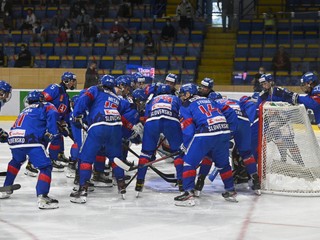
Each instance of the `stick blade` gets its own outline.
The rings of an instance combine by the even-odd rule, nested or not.
[[[21,185],[19,184],[14,184],[12,185],[0,187],[0,192],[4,192],[17,190],[21,188]]]

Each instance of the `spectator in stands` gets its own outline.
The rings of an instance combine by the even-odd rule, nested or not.
[[[32,30],[33,32],[32,38],[32,42],[40,42],[42,43],[46,41],[46,35],[47,37],[45,27],[42,25],[40,20],[37,20]]]
[[[62,14],[61,10],[58,10],[55,16],[53,16],[51,23],[51,28],[53,29],[57,29],[59,30],[64,24],[66,20],[66,19]]]
[[[223,32],[226,32],[227,28],[230,29],[232,29],[231,28],[233,21],[234,8],[234,4],[233,0],[218,0],[217,3],[218,8],[222,13],[222,18]],[[228,28],[227,25],[227,16],[228,18]],[[220,7],[220,3],[222,4],[221,9]]]
[[[133,49],[133,40],[131,36],[129,34],[127,30],[126,29],[121,37],[120,36],[119,42],[120,54],[131,54]]]
[[[15,62],[14,67],[30,67],[31,65],[31,57],[32,59],[31,52],[27,49],[27,45],[26,44],[22,44],[21,46],[21,50],[16,61]]]
[[[5,30],[9,30],[10,33],[11,29],[12,31],[14,26],[13,23],[13,19],[10,13],[9,12],[5,12],[3,19],[3,26]]]
[[[144,54],[147,55],[152,55],[156,53],[156,49],[155,42],[153,38],[153,36],[151,31],[148,31],[147,35],[146,33],[146,38],[144,44]]]
[[[265,31],[270,30],[274,31],[275,29],[276,31],[276,18],[274,13],[273,12],[272,8],[269,8],[267,12],[268,13],[263,13],[264,23],[264,29]]]
[[[280,46],[278,50],[275,54],[272,60],[272,69],[274,72],[279,71],[286,71],[290,72],[291,70],[291,64],[290,59],[288,54],[285,50],[283,46]]]
[[[171,23],[171,19],[169,17],[166,21],[166,25],[164,26],[163,27],[161,33],[161,38],[160,36],[161,41],[168,42],[173,42],[175,38],[176,34],[176,31],[174,27]]]
[[[99,76],[98,72],[97,71],[97,63],[95,61],[91,61],[86,71],[85,76],[85,82],[84,87],[85,89],[98,84]]]
[[[80,1],[74,1],[70,8],[70,12],[69,17],[72,18],[76,18],[77,16],[81,14],[81,9],[84,9],[85,6],[84,6],[83,2],[79,0]]]
[[[129,0],[125,0],[124,2],[123,0],[123,3],[119,5],[119,9],[117,15],[119,17],[129,18],[132,17],[132,11],[133,13],[132,7],[133,7],[130,1]]]
[[[90,15],[87,14],[85,9],[83,8],[82,7],[80,14],[79,14],[76,19],[77,25],[77,29],[80,29],[82,32],[84,28],[84,26],[88,24],[90,19],[91,19]]]
[[[57,40],[57,42],[72,42],[73,40],[73,29],[72,29],[68,20],[67,19],[64,23],[64,24],[60,29]]]
[[[111,41],[115,41],[119,39],[123,34],[125,30],[125,28],[120,24],[119,23],[117,19],[115,19],[115,21],[113,25],[111,26],[110,31],[110,39]]]
[[[256,73],[251,83],[252,83],[253,87],[253,91],[256,92],[261,92],[262,90],[262,86],[260,84],[259,80],[264,73],[265,75],[265,68],[261,66],[259,69],[258,73]]]
[[[12,4],[11,0],[2,0],[0,6],[0,17],[3,17],[7,11],[10,14],[8,15],[12,15]]]
[[[110,4],[109,0],[97,0],[94,8],[94,18],[100,18],[98,17],[104,18],[108,16],[109,6],[109,2]]]
[[[20,30],[25,30],[23,29],[32,30],[35,23],[37,19],[36,18],[35,14],[34,14],[32,9],[30,8],[28,8],[27,13],[27,15],[23,23],[20,28]]]
[[[92,43],[97,41],[100,37],[100,33],[98,27],[94,23],[92,19],[90,19],[87,25],[85,25],[83,32],[83,41],[86,42],[92,42]]]
[[[179,24],[180,28],[184,29],[187,28],[190,30],[192,30],[194,10],[191,4],[188,0],[182,0],[176,9],[176,15],[178,16],[179,20]]]

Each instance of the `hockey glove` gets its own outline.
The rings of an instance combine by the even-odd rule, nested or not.
[[[287,91],[283,88],[279,87],[274,87],[273,90],[273,95],[277,97],[281,97],[282,98],[284,94],[285,91]]]
[[[9,137],[8,133],[1,128],[0,129],[0,142],[3,143],[7,142],[8,140],[8,135]]]
[[[184,156],[187,152],[187,148],[182,144],[181,143],[179,150],[179,154],[180,156]]]
[[[82,115],[80,115],[76,117],[73,117],[73,122],[75,126],[76,127],[80,129],[84,128],[83,127],[83,118],[84,116]]]
[[[294,105],[298,104],[298,102],[299,94],[287,91],[285,91],[283,97],[285,102],[287,102]]]
[[[59,122],[57,122],[59,131],[62,135],[66,137],[69,136],[70,136],[70,131],[68,127],[68,124],[63,120]]]
[[[49,132],[46,132],[44,135],[44,139],[46,143],[51,142],[53,140],[54,136],[54,135]]]

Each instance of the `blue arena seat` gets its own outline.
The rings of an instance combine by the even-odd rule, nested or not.
[[[88,64],[87,63],[87,56],[76,56],[74,57],[73,66],[75,68],[87,68]]]
[[[172,54],[174,55],[181,56],[185,56],[187,52],[187,45],[184,43],[175,43],[173,47],[173,51]]]
[[[200,43],[196,43],[192,42],[187,44],[187,55],[189,56],[193,56],[200,57],[202,48],[202,44]]]
[[[248,52],[249,48],[248,49],[248,44],[236,44],[235,53],[235,57],[246,57],[248,56]]]
[[[102,56],[100,62],[100,64],[99,68],[102,69],[113,69],[114,67],[114,57],[112,56]]]
[[[11,56],[15,54],[15,46],[16,44],[12,42],[6,42],[8,43],[4,43],[3,46],[3,51],[4,55]]]
[[[239,31],[237,35],[237,43],[240,44],[248,44],[250,41],[250,32],[248,31]]]
[[[239,26],[238,30],[241,31],[251,31],[251,20],[245,19],[241,19],[239,22]]]
[[[66,54],[67,52],[67,44],[65,43],[55,43],[54,48],[54,54],[60,56],[62,56]]]
[[[115,56],[119,54],[119,44],[117,43],[108,43],[106,49],[106,54],[109,55]]]
[[[237,71],[245,71],[247,66],[247,58],[240,58],[236,57],[235,59],[234,57],[234,70]]]
[[[155,56],[150,56],[144,55],[142,58],[142,66],[147,67],[155,67]]]
[[[158,54],[163,55],[171,55],[173,50],[173,43],[163,42],[161,42],[160,45],[160,53]]]
[[[179,70],[182,69],[183,65],[183,58],[184,57],[180,56],[171,55],[169,61],[169,69],[175,69]]]
[[[198,58],[195,56],[185,56],[184,59],[183,68],[186,69],[191,69],[195,70],[197,68],[198,64]]]
[[[263,45],[261,44],[251,44],[248,52],[248,57],[252,57],[256,58],[259,57],[259,58],[263,56]]]
[[[118,70],[122,70],[125,71],[126,69],[126,65],[128,61],[128,57],[125,55],[117,55],[119,56],[115,56],[114,61],[114,69]]]
[[[41,46],[41,54],[45,54],[45,55],[49,56],[54,54],[54,44],[52,43],[42,43]]]
[[[95,55],[105,55],[106,48],[106,44],[104,43],[94,43],[93,45],[92,54]]]
[[[192,30],[191,33],[190,40],[193,42],[197,42],[202,43],[204,39],[204,32],[202,31],[196,30]]]
[[[69,43],[67,47],[66,54],[68,55],[72,55],[74,56],[79,55],[79,51],[80,45],[79,43]]]
[[[41,68],[46,68],[47,66],[47,59],[46,55],[36,55],[34,59],[34,67]]]
[[[157,56],[156,58],[155,65],[156,69],[168,69],[169,65],[169,57],[167,56]]]
[[[181,72],[181,84],[189,83],[193,83],[195,80],[195,70],[193,69],[183,69]]]
[[[60,66],[60,56],[48,56],[47,59],[47,67],[50,68],[59,68]]]
[[[74,66],[74,56],[68,55],[64,55],[66,56],[61,56],[60,68],[73,68]]]
[[[134,56],[136,55],[132,55],[128,57],[128,64],[136,65],[141,66],[141,54],[140,56],[138,55]]]
[[[250,40],[250,44],[259,44],[263,43],[264,33],[263,31],[252,31],[251,33]]]

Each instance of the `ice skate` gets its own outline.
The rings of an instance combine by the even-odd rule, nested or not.
[[[258,174],[253,174],[252,177],[252,184],[253,184],[251,188],[252,188],[252,189],[255,193],[255,194],[260,196],[261,194],[261,186]]]
[[[70,161],[68,165],[66,176],[66,177],[71,178],[75,178],[76,174],[76,166],[77,162],[73,161]]]
[[[38,173],[39,171],[28,161],[26,168],[26,170],[24,174],[28,176],[35,177],[39,176],[38,175]]]
[[[183,194],[178,196],[174,198],[175,204],[177,206],[182,206],[191,207],[195,205],[194,197],[192,192],[190,191],[185,191]]]
[[[59,154],[58,152],[58,157],[57,161],[60,162],[61,165],[66,166],[67,166],[70,161],[64,154],[65,153],[61,152]]]
[[[112,187],[113,185],[113,180],[108,178],[104,172],[98,172],[94,171],[93,174],[92,181],[94,181],[94,185],[100,187]]]
[[[82,186],[84,187],[81,187],[77,190],[71,193],[70,196],[70,201],[73,203],[77,203],[81,204],[86,203],[87,197],[87,186]]]
[[[5,192],[0,192],[0,199],[6,199],[10,197],[13,192],[14,191],[7,191]]]
[[[199,197],[204,186],[205,180],[205,176],[203,175],[199,175],[195,186],[195,190],[194,193],[195,197]]]
[[[183,184],[182,179],[178,179],[180,180],[177,180],[177,184],[175,185],[177,185],[180,192],[182,194],[185,192],[183,188]]]
[[[234,202],[238,202],[238,200],[236,198],[237,193],[234,191],[227,191],[223,193],[222,194],[222,195],[226,201]]]
[[[59,204],[58,206],[59,201],[55,199],[50,198],[50,197],[45,194],[46,195],[39,195],[38,198],[38,205],[39,209],[54,209],[59,208]]]
[[[118,190],[119,194],[121,194],[123,200],[125,200],[126,188],[125,180],[121,178],[117,180]]]
[[[56,160],[52,160],[52,167],[53,167],[52,171],[55,172],[63,172],[64,170],[64,166],[61,164]]]
[[[144,180],[142,179],[137,179],[135,188],[136,194],[137,199],[140,195],[140,194],[143,190],[144,184]]]

